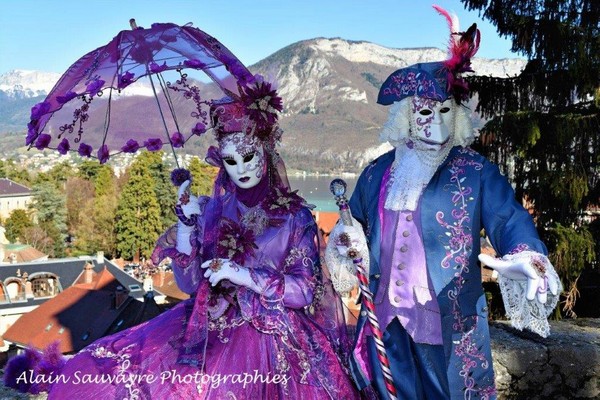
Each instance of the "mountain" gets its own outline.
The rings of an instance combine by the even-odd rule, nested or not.
[[[319,38],[296,43],[286,47],[254,65],[251,69],[278,83],[280,93],[284,100],[285,108],[281,124],[285,133],[282,154],[290,165],[321,171],[333,168],[356,171],[375,156],[390,148],[379,144],[378,134],[387,117],[387,108],[375,103],[379,88],[391,73],[397,69],[417,63],[443,60],[447,57],[444,51],[435,48],[391,49],[367,42],[349,41],[337,38],[331,39]],[[515,59],[494,60],[475,58],[472,64],[478,74],[502,77],[517,75],[525,64],[525,60]],[[481,125],[478,116],[473,115],[475,125]]]
[[[381,83],[395,70],[419,62],[439,61],[447,58],[444,51],[434,48],[393,49],[366,42],[349,41],[338,38],[318,38],[291,44],[250,67],[251,72],[263,75],[267,80],[275,82],[284,101],[284,110],[280,120],[285,135],[280,151],[289,168],[325,172],[334,170],[357,171],[367,162],[390,147],[378,142],[378,134],[387,117],[387,108],[375,103]],[[35,71],[12,71],[0,76],[0,138],[10,132],[23,132],[23,139],[31,107],[44,98],[38,95],[46,94],[60,75]],[[488,59],[474,58],[472,65],[477,74],[502,77],[516,75],[526,66],[523,59]],[[211,140],[203,138],[187,149],[202,154]],[[159,124],[159,119],[150,117],[136,122],[142,125]],[[147,97],[132,96],[126,101],[131,103],[130,107],[135,107],[135,101],[148,101]],[[475,126],[481,123],[477,115],[473,115]]]

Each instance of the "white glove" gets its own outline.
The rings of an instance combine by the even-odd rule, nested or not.
[[[178,189],[178,197],[177,205],[181,207],[184,215],[188,218],[195,214],[197,215],[200,214],[200,209],[198,199],[197,197],[189,194],[188,188],[191,182],[190,180],[186,180]]]
[[[545,304],[547,300],[547,291],[549,290],[555,296],[558,294],[560,283],[557,279],[557,275],[545,273],[545,268],[542,266],[535,267],[532,256],[527,255],[520,257],[518,255],[508,256],[503,259],[496,258],[483,254],[479,254],[479,260],[496,271],[504,277],[520,281],[527,280],[526,299],[532,302],[537,294],[537,299],[540,303]]]
[[[238,285],[247,287],[257,293],[262,293],[262,288],[257,284],[253,280],[248,269],[243,267],[228,259],[221,259],[219,258],[206,261],[200,267],[206,270],[204,274],[214,288],[221,280],[227,280]]]
[[[356,275],[356,266],[348,254],[349,248],[352,248],[358,252],[358,256],[362,258],[362,267],[368,275],[369,267],[369,254],[365,236],[358,221],[353,218],[353,226],[346,226],[339,222],[335,225],[330,234],[325,253],[325,263],[328,270],[335,290],[341,295],[346,296],[358,283]],[[347,234],[347,240],[340,240],[341,234]]]
[[[361,253],[367,248],[365,235],[362,230],[355,225],[349,226],[344,225],[338,222],[337,226],[332,230],[332,234],[330,240],[332,239],[335,246],[340,255],[344,257],[349,257],[348,252],[349,249],[354,249]],[[344,240],[343,236],[347,236]],[[357,224],[356,219],[354,224]]]
[[[190,242],[190,237],[195,228],[195,223],[191,225],[187,225],[195,219],[189,219],[194,215],[200,215],[200,209],[197,197],[189,194],[188,188],[190,184],[190,180],[186,180],[179,188],[178,193],[178,201],[176,207],[176,213],[179,220],[177,230],[177,241],[176,248],[179,252],[190,255],[192,250],[192,246]],[[181,209],[180,213],[177,209],[177,208]]]

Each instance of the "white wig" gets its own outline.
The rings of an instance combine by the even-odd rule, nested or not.
[[[388,142],[395,147],[410,140],[410,135],[411,107],[412,97],[407,97],[390,106],[388,121],[384,125],[380,135],[380,141],[383,143]],[[468,109],[464,106],[453,103],[454,111],[455,115],[454,120],[454,127],[449,127],[451,139],[454,146],[458,145],[464,147],[468,146],[475,140],[475,133],[469,116]]]

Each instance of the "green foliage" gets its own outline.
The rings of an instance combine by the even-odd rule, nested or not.
[[[554,250],[550,255],[550,259],[555,266],[565,288],[564,296],[565,310],[568,316],[576,316],[573,311],[576,300],[579,295],[577,288],[578,279],[586,266],[592,265],[596,258],[595,240],[589,229],[585,226],[579,228],[562,226],[559,222],[549,231],[548,240]]]
[[[129,169],[129,178],[123,189],[117,206],[115,222],[116,248],[116,255],[131,260],[138,254],[145,257],[150,256],[159,235],[163,231],[161,221],[161,212],[159,203],[156,197],[155,184],[151,171],[144,161],[136,160]]]
[[[154,181],[154,189],[160,210],[160,226],[163,231],[176,222],[176,218],[173,211],[176,201],[176,189],[170,181],[170,170],[163,161],[163,151],[157,152],[142,152],[137,158],[135,162],[144,164],[148,169]]]
[[[95,161],[91,161],[85,160],[78,168],[78,176],[82,178],[90,181],[94,181],[99,172],[104,166]]]
[[[67,235],[66,214],[66,198],[52,182],[43,182],[36,184],[33,188],[33,194],[32,203],[28,206],[35,211],[35,216],[37,220],[37,226],[43,231],[46,236],[52,240],[53,244],[52,248],[45,251],[50,255],[54,257],[63,257],[65,254],[65,240]]]
[[[64,186],[68,178],[75,175],[75,172],[71,164],[65,161],[52,167],[47,173],[40,173],[36,176],[34,180],[34,184],[39,184],[44,182],[48,182],[54,185],[57,189],[61,190]]]
[[[30,187],[33,181],[33,179],[28,170],[23,168],[16,164],[14,160],[9,159],[4,162],[3,167],[5,177],[25,186]]]
[[[587,264],[591,264],[596,259],[595,248],[595,241],[590,231],[585,227],[566,227],[557,222],[554,227],[550,230],[549,238],[553,246],[554,250],[550,257],[554,265],[557,265],[557,272],[569,282],[575,281],[579,276]]]
[[[600,3],[593,1],[569,0],[541,1],[535,0],[461,0],[471,10],[475,9],[496,26],[500,35],[512,38],[513,50],[527,56],[528,62],[524,71],[518,76],[504,78],[482,77],[468,77],[471,90],[477,93],[479,101],[477,111],[485,118],[492,118],[482,130],[478,150],[500,164],[515,184],[517,196],[533,203],[536,222],[541,236],[547,243],[551,256],[568,292],[565,309],[568,313],[574,304],[577,280],[585,267],[590,267],[597,254],[588,228],[590,220],[583,218],[585,211],[600,205],[600,120],[599,116],[600,94]],[[485,36],[480,44],[485,47]]]
[[[23,241],[25,229],[33,226],[31,219],[25,210],[20,209],[16,209],[11,212],[9,216],[4,223],[5,231],[6,229],[5,236],[11,243],[15,243],[19,241]]]
[[[203,162],[197,157],[193,157],[188,167],[192,175],[191,193],[197,196],[204,195],[211,195],[212,193],[213,184],[218,172],[218,168],[212,166]]]
[[[114,173],[111,167],[106,165],[102,165],[98,170],[96,175],[94,179],[92,179],[94,183],[95,195],[96,197],[107,196],[115,196],[117,191],[115,178]]]

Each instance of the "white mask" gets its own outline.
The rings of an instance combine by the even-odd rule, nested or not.
[[[446,143],[450,136],[454,134],[454,128],[455,106],[453,99],[449,98],[443,102],[441,102],[426,98],[415,96],[412,99],[411,129],[413,138],[421,141],[428,145],[435,146],[440,146]]]
[[[237,132],[226,136],[220,141],[219,145],[224,167],[230,178],[235,185],[243,189],[248,189],[256,186],[261,180],[265,171],[265,163],[264,150],[255,137],[247,135],[241,132]]]

